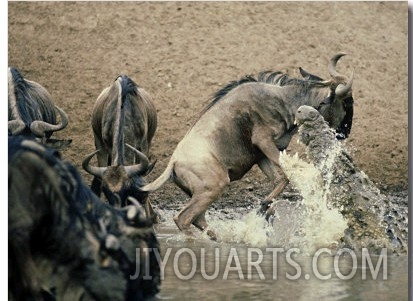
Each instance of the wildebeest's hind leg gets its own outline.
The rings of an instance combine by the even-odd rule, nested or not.
[[[218,199],[222,191],[221,191],[216,195],[210,194],[207,192],[202,193],[198,195],[194,194],[190,201],[178,214],[174,216],[174,220],[176,224],[181,231],[189,231],[191,224],[192,224],[204,232],[208,227],[205,217],[205,212],[214,201]],[[208,228],[207,233],[212,239],[216,239],[214,232]]]
[[[202,231],[206,230],[208,235],[212,240],[216,240],[217,238],[215,234],[211,229],[207,229],[208,225],[206,221],[205,214],[205,212],[203,212],[194,220],[192,224]]]
[[[205,218],[205,213],[209,206],[220,197],[224,189],[230,181],[227,173],[222,168],[214,168],[213,172],[210,167],[213,166],[208,164],[209,168],[205,170],[193,171],[192,168],[185,168],[177,164],[175,167],[175,182],[192,197],[189,202],[174,218],[175,223],[181,231],[187,231],[192,224],[202,231],[206,230],[211,239],[217,239],[213,231],[209,229],[207,229],[208,225]],[[191,167],[203,165],[193,165],[192,163]]]

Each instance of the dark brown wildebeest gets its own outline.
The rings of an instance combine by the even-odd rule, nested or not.
[[[204,214],[211,203],[219,198],[224,188],[232,181],[241,179],[256,163],[270,180],[275,182],[275,189],[264,199],[264,206],[269,206],[270,202],[282,192],[288,181],[279,164],[279,153],[287,147],[297,128],[294,124],[295,114],[298,107],[305,104],[317,109],[341,138],[347,137],[350,131],[353,111],[352,85],[353,73],[349,79],[336,71],[336,63],[344,54],[340,53],[333,56],[328,65],[328,69],[331,76],[331,80],[325,80],[301,70],[304,79],[296,79],[280,72],[261,72],[257,79],[249,76],[229,84],[215,94],[211,102],[203,111],[199,118],[177,146],[165,170],[156,180],[142,188],[143,191],[153,191],[157,189],[171,177],[177,185],[191,197],[190,202],[173,218],[180,230],[187,230],[192,224],[203,231],[208,227]],[[215,239],[215,234],[209,229],[208,234]]]
[[[68,124],[68,118],[65,112],[61,109],[53,104],[52,98],[46,89],[36,82],[25,79],[15,67],[9,67],[8,72],[8,129],[9,135],[21,135],[37,137],[45,145],[57,148],[62,148],[70,144],[72,140],[65,140],[49,139],[53,132],[63,130]],[[61,122],[57,124],[56,111],[60,116]]]
[[[96,151],[88,155],[84,160],[82,166],[89,173],[93,175],[92,190],[99,196],[102,190],[105,196],[111,205],[123,207],[127,204],[128,197],[133,197],[143,204],[148,215],[153,215],[153,211],[149,201],[147,201],[147,193],[138,189],[145,183],[142,176],[149,173],[153,167],[148,160],[150,144],[155,133],[157,125],[157,116],[156,109],[150,96],[145,90],[139,87],[126,74],[117,78],[110,87],[105,88],[98,97],[94,106],[92,116],[92,127],[94,135]],[[91,166],[89,161],[96,153],[99,167]]]
[[[74,300],[83,295],[82,300],[105,301],[109,300],[128,301],[147,300],[159,292],[160,278],[160,268],[153,252],[145,252],[146,248],[159,248],[151,221],[146,219],[143,208],[137,203],[119,210],[101,201],[83,182],[76,168],[69,163],[61,160],[57,151],[47,148],[32,140],[18,136],[9,138],[8,145],[9,162],[8,167],[8,220],[9,290],[11,300]],[[131,278],[139,266],[141,272],[138,276]],[[141,250],[138,254],[136,248]]]

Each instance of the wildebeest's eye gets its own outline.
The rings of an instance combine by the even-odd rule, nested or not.
[[[333,92],[321,102],[320,105],[325,104],[332,104],[335,96],[335,95]]]

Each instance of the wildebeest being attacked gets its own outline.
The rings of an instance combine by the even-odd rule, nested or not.
[[[205,217],[205,212],[212,202],[218,199],[226,186],[232,181],[240,179],[256,164],[275,185],[273,190],[264,201],[269,203],[281,193],[288,181],[279,164],[279,153],[287,147],[297,128],[294,123],[295,113],[298,107],[305,104],[314,107],[323,115],[330,126],[337,131],[337,137],[346,138],[350,132],[353,112],[353,101],[352,94],[353,72],[349,78],[337,72],[336,63],[344,54],[339,52],[330,59],[328,67],[331,78],[327,81],[300,69],[303,79],[293,78],[281,72],[261,72],[256,79],[250,76],[230,83],[215,94],[209,105],[202,111],[201,115],[177,146],[166,169],[156,180],[142,188],[143,191],[153,191],[157,189],[171,177],[177,185],[191,197],[191,201],[173,218],[180,230],[188,230],[191,224],[202,230],[206,230],[208,226]],[[215,234],[208,228],[207,232],[214,240]]]
[[[83,162],[83,168],[94,177],[92,184],[92,190],[99,196],[102,191],[111,205],[122,207],[126,205],[128,197],[133,197],[144,204],[148,215],[153,215],[153,211],[149,201],[147,201],[147,193],[138,189],[144,184],[143,176],[149,173],[153,167],[148,158],[150,145],[157,126],[157,116],[156,109],[150,95],[127,76],[123,75],[117,77],[111,86],[104,89],[98,97],[94,106],[92,116],[92,127],[94,135],[96,151],[88,155]],[[90,165],[90,159],[97,154],[98,167]]]
[[[25,79],[15,67],[8,67],[8,130],[9,136],[22,135],[36,137],[44,144],[57,148],[61,148],[70,144],[72,140],[64,140],[50,139],[53,132],[63,130],[68,124],[68,118],[66,113],[60,108],[54,105],[53,101],[51,96],[45,88],[36,82]],[[61,122],[57,124],[57,118],[56,111],[60,116]]]
[[[116,300],[129,301],[147,300],[159,292],[160,270],[154,253],[143,251],[147,248],[159,248],[158,242],[154,233],[151,221],[145,218],[144,209],[138,203],[121,209],[117,209],[101,201],[83,182],[78,172],[74,166],[60,159],[59,153],[36,142],[22,137],[9,137],[8,190],[8,221],[9,289],[11,300],[80,300],[92,300],[99,301]],[[150,277],[144,278],[143,271],[139,276],[131,278],[139,266]],[[137,249],[141,250],[138,257]]]

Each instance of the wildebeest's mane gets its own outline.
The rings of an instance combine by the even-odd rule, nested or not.
[[[322,81],[317,81],[313,80],[303,79],[292,77],[289,74],[278,71],[261,71],[258,76],[258,81],[276,85],[281,86],[285,86],[294,85],[300,87],[306,88],[317,87],[323,87],[327,84]]]
[[[32,121],[30,117],[31,115],[27,110],[32,110],[29,93],[28,94],[28,89],[30,89],[30,84],[26,81],[24,79],[20,72],[11,66],[10,71],[12,75],[14,86],[13,86],[16,99],[16,104],[18,112],[22,116],[22,120],[26,122],[26,129],[29,128]]]
[[[327,85],[322,82],[304,79],[300,79],[292,77],[286,73],[278,71],[267,70],[260,72],[256,78],[251,75],[247,75],[239,80],[230,82],[225,86],[219,90],[212,96],[209,104],[202,110],[201,115],[211,108],[215,104],[221,99],[227,95],[230,91],[241,85],[245,83],[257,82],[261,82],[281,86],[285,86],[294,85],[304,89],[305,90],[311,89],[313,87],[321,87]]]
[[[9,152],[9,162],[11,157],[17,155],[21,151],[28,151],[35,154],[46,162],[55,172],[59,174],[59,178],[58,180],[60,189],[65,200],[68,200],[69,209],[74,215],[71,216],[82,219],[81,209],[79,206],[81,200],[91,199],[95,197],[93,193],[83,184],[80,176],[76,169],[67,162],[61,161],[61,157],[59,152],[52,148],[46,148],[40,145],[36,146],[38,142],[18,136],[11,136],[8,141],[11,152]]]
[[[276,85],[281,87],[286,86],[293,85],[297,86],[297,93],[304,95],[308,93],[312,88],[317,87],[326,87],[326,83],[318,81],[304,79],[292,78],[286,73],[278,71],[263,71],[258,74],[257,79],[251,75],[247,75],[237,81],[231,81],[225,86],[219,90],[211,97],[211,101],[204,108],[199,114],[196,120],[192,125],[193,126],[201,117],[204,114],[212,107],[223,98],[231,91],[241,85],[247,83],[254,83],[261,82]]]
[[[245,76],[239,80],[232,81],[230,82],[225,86],[216,92],[214,94],[211,98],[211,100],[209,104],[205,107],[201,114],[201,115],[208,110],[216,103],[225,96],[232,90],[237,87],[245,83],[256,82],[258,81],[251,75],[247,75]]]
[[[15,68],[11,66],[10,71],[12,75],[14,86],[14,91],[16,98],[16,103],[18,111],[22,118],[22,120],[26,122],[27,129],[30,128],[30,125],[33,120],[33,116],[36,120],[36,117],[41,120],[43,116],[36,116],[39,112],[32,106],[35,104],[40,107],[41,112],[48,111],[48,108],[45,104],[49,102],[48,96],[43,93],[37,89],[32,83],[24,79],[20,72]],[[38,99],[40,101],[34,101],[34,99]]]
[[[25,161],[30,160],[30,168],[20,168],[20,177],[30,176],[34,168],[37,181],[47,182],[46,186],[40,185],[42,189],[37,191],[40,202],[44,201],[48,210],[42,210],[42,214],[47,214],[39,220],[35,220],[37,226],[31,229],[34,231],[30,234],[34,241],[41,239],[44,243],[35,247],[35,252],[41,252],[38,254],[48,254],[46,258],[55,264],[64,260],[70,260],[71,264],[81,266],[82,262],[86,258],[79,258],[79,253],[78,248],[72,248],[68,246],[75,240],[79,239],[79,244],[84,245],[85,241],[80,234],[84,231],[85,223],[85,217],[82,217],[82,212],[76,204],[80,200],[77,198],[80,187],[76,183],[75,177],[69,172],[59,172],[59,169],[65,169],[64,164],[58,164],[60,161],[60,156],[57,150],[46,148],[31,139],[26,139],[19,136],[13,136],[8,138],[9,150],[9,164],[16,159],[18,168]],[[55,239],[59,237],[65,238],[59,242]],[[99,225],[96,218],[96,222],[91,224]],[[33,155],[39,158],[34,160]],[[9,184],[11,178],[9,172]],[[15,179],[14,182],[19,181],[19,179]],[[57,172],[59,176],[54,176]],[[46,208],[40,205],[41,208]]]

